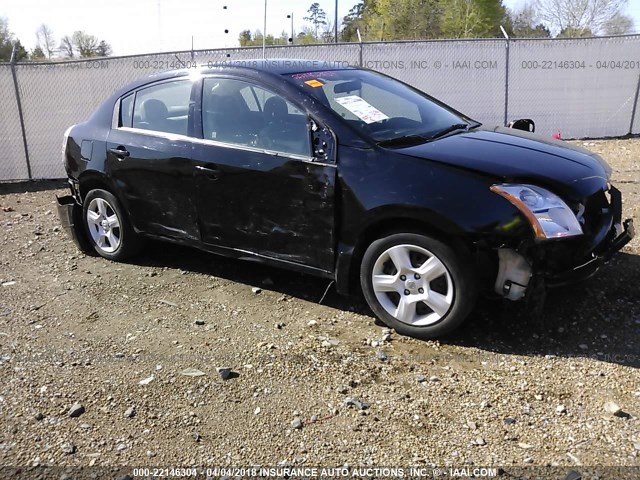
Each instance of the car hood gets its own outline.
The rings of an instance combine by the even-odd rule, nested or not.
[[[565,142],[518,130],[500,127],[494,129],[480,128],[447,136],[427,143],[394,150],[399,153],[459,167],[495,177],[504,182],[528,182],[547,186],[576,198],[583,198],[605,187],[611,174],[611,169],[600,156],[587,150]]]

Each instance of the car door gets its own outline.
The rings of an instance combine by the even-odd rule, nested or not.
[[[193,173],[191,162],[191,143],[188,135],[192,129],[193,107],[192,101],[193,81],[187,78],[160,82],[140,89],[122,98],[119,118],[109,134],[107,144],[107,173],[111,178],[135,228],[141,231],[166,237],[199,240],[196,208],[192,201]]]
[[[203,241],[210,244],[241,250],[326,271],[332,271],[334,263],[334,201],[336,174],[335,163],[325,157],[313,158],[311,144],[310,117],[300,108],[281,96],[248,80],[236,78],[205,77],[203,81],[201,111],[202,140],[194,142],[193,157],[195,170],[198,217]]]

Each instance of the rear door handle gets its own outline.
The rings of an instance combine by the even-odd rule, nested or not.
[[[208,176],[209,177],[213,179],[218,179],[219,176],[221,172],[219,170],[198,165],[198,166],[195,167],[197,171]]]
[[[123,159],[130,156],[130,154],[126,149],[126,148],[122,146],[117,146],[119,147],[109,149],[110,152],[120,159]]]

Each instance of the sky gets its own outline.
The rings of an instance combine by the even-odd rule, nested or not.
[[[113,47],[113,55],[126,55],[191,49],[192,43],[195,49],[221,48],[238,46],[238,35],[244,29],[263,29],[264,9],[265,0],[30,0],[0,0],[0,16],[8,18],[10,29],[29,51],[36,46],[35,30],[44,22],[53,30],[57,45],[64,35],[70,35],[76,30],[82,30],[108,42]],[[267,0],[267,33],[279,36],[283,30],[290,36],[291,22],[286,15],[293,14],[295,32],[299,32],[306,23],[303,18],[312,2],[318,1],[331,20],[334,16],[336,0]],[[630,0],[626,13],[634,18],[636,25],[635,31],[640,33],[640,0]],[[343,18],[358,0],[339,0],[339,19]],[[502,0],[507,7],[517,8],[527,0]]]

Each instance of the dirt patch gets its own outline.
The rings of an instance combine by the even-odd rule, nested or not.
[[[302,275],[227,259],[165,244],[153,244],[132,263],[118,264],[79,253],[60,228],[53,195],[67,192],[51,190],[0,195],[0,376],[0,465],[201,465],[378,465],[563,465],[640,465],[640,385],[638,381],[640,322],[640,236],[593,279],[579,286],[553,291],[549,298],[543,326],[524,324],[482,306],[456,336],[444,342],[425,342],[401,337],[377,324],[362,304],[329,291],[321,305],[327,282]],[[574,142],[602,154],[614,169],[613,182],[623,191],[625,217],[640,218],[640,139]],[[215,368],[230,367],[235,374],[223,381]],[[623,410],[616,415],[605,410],[605,402],[614,402]],[[86,410],[75,418],[68,415],[76,401]],[[201,376],[183,375],[187,368],[200,370]]]

